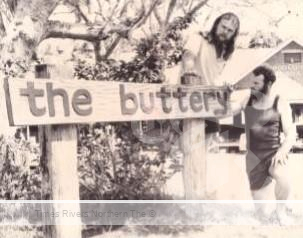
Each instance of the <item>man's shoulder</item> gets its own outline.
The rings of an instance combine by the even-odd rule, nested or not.
[[[244,90],[235,91],[231,94],[230,98],[231,102],[235,102],[239,103],[239,104],[241,108],[241,110],[243,110],[245,109],[250,98],[251,94],[249,89],[246,89]]]
[[[185,41],[186,48],[188,47],[192,48],[196,48],[198,45],[202,43],[203,44],[207,42],[206,36],[203,32],[197,31],[199,32],[194,32],[186,36]]]

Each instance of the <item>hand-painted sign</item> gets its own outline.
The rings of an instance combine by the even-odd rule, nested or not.
[[[11,126],[12,125],[65,124],[110,121],[156,120],[166,119],[189,118],[202,118],[222,116],[230,114],[229,95],[226,89],[221,87],[216,87],[173,85],[153,84],[125,83],[105,81],[57,80],[50,81],[46,80],[11,79],[5,81],[5,87],[7,108]]]

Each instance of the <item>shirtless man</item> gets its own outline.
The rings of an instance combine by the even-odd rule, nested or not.
[[[232,103],[232,109],[235,115],[243,109],[245,116],[245,129],[247,141],[246,169],[253,198],[257,200],[268,200],[271,182],[275,181],[275,196],[277,200],[285,200],[289,199],[290,191],[290,185],[288,171],[288,154],[296,140],[296,131],[292,121],[292,115],[290,106],[278,95],[273,93],[271,89],[276,79],[275,73],[268,66],[259,66],[254,70],[250,76],[253,83],[251,89],[251,94],[240,103]],[[279,202],[277,213],[283,215],[287,210],[285,204]],[[263,216],[267,214],[266,210],[267,206],[262,206],[258,207],[258,215]],[[280,137],[282,130],[284,134],[285,138],[282,143]]]

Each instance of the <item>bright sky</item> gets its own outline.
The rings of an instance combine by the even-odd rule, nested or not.
[[[235,13],[239,16],[241,23],[241,33],[248,33],[249,37],[259,30],[266,32],[275,32],[280,37],[285,40],[293,37],[296,38],[303,39],[303,35],[300,30],[303,29],[303,0],[253,0],[210,0],[209,4],[213,8],[204,8],[201,12],[201,16],[198,18],[199,22],[204,22],[209,13],[212,15],[206,23],[206,28],[210,28],[215,18],[224,12],[231,11]],[[253,5],[249,7],[244,5],[245,2],[253,2]],[[199,29],[198,24],[192,27],[198,29]]]

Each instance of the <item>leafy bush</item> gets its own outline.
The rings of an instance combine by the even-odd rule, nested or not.
[[[162,198],[162,189],[167,179],[180,169],[180,159],[168,156],[166,152],[158,151],[154,153],[144,151],[144,143],[139,140],[129,129],[128,123],[110,124],[104,123],[97,126],[91,134],[84,135],[80,138],[79,153],[80,198],[83,199],[158,199]],[[168,169],[164,166],[168,163],[172,164]]]
[[[41,199],[41,177],[40,170],[39,166],[35,166],[31,167],[33,163],[38,161],[39,157],[39,151],[37,147],[29,142],[19,138],[5,138],[4,136],[0,136],[0,195],[0,199],[13,199],[17,200],[20,199],[24,199],[28,200],[33,199],[37,200]]]
[[[249,48],[272,48],[277,47],[281,42],[282,44],[282,40],[278,35],[273,32],[269,32],[263,33],[265,32],[258,31],[250,41],[249,44]]]
[[[128,62],[105,58],[93,65],[87,63],[83,60],[78,60],[78,61],[75,67],[75,76],[80,79],[93,80],[105,80],[129,82],[152,83],[162,83],[165,79],[163,73],[164,67],[171,67],[180,62],[184,51],[183,46],[183,40],[181,35],[181,31],[187,28],[193,20],[193,16],[189,16],[185,17],[178,17],[161,32],[156,33],[146,38],[141,39],[135,48],[136,56]]]

